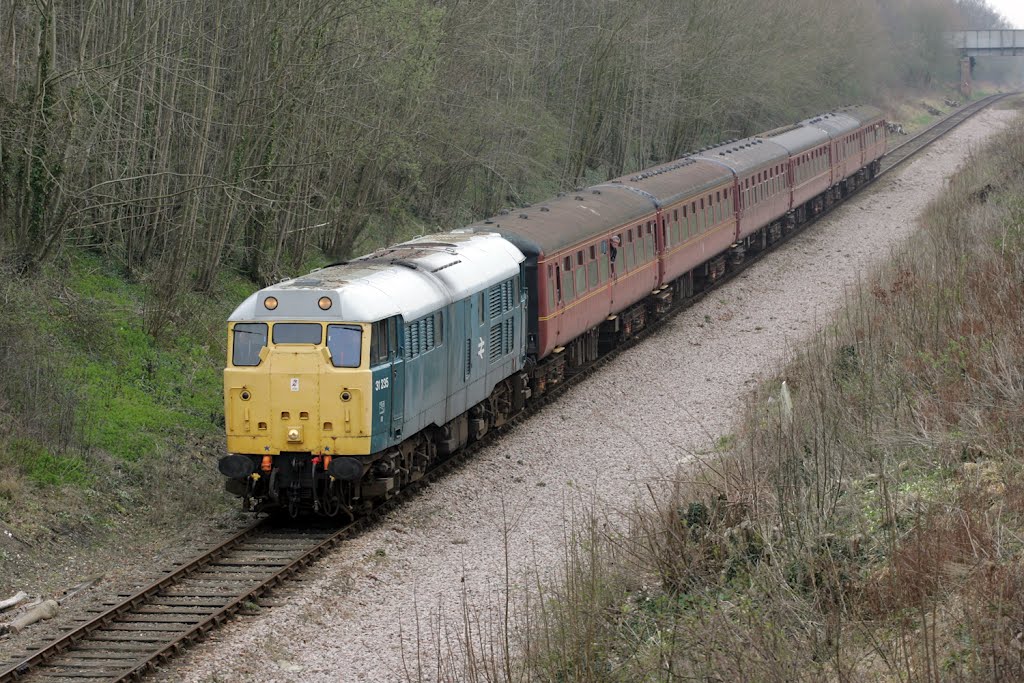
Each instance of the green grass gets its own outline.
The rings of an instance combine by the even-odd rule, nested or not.
[[[8,443],[5,457],[0,461],[8,466],[12,466],[38,487],[55,487],[66,486],[84,487],[91,481],[86,464],[81,457],[72,455],[57,456],[48,451],[45,446],[30,438],[16,437]]]
[[[222,428],[222,402],[221,373],[225,351],[225,320],[235,306],[255,289],[241,277],[223,274],[216,297],[190,294],[183,309],[189,312],[158,339],[144,330],[144,315],[148,301],[146,285],[125,280],[108,260],[97,254],[76,251],[44,274],[43,282],[50,281],[59,294],[47,297],[45,291],[37,293],[27,321],[44,348],[60,361],[61,375],[78,396],[77,417],[84,442],[78,445],[85,450],[99,449],[125,461],[134,461],[149,454],[162,454],[191,435],[217,436]]]

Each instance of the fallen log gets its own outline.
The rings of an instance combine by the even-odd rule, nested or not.
[[[0,635],[8,633],[18,633],[27,627],[39,621],[46,620],[55,617],[58,612],[58,603],[54,600],[47,600],[13,620],[7,624],[0,626]]]

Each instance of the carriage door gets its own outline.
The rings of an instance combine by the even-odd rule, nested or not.
[[[655,248],[658,261],[658,282],[663,285],[665,281],[665,260],[662,256],[667,253],[670,242],[667,215],[663,213],[658,216],[660,223],[660,230],[656,230],[656,243]]]

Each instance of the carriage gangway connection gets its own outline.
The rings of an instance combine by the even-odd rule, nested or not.
[[[676,314],[701,300],[707,292],[701,292],[677,305],[667,316],[571,377],[539,403],[503,427],[488,433],[484,439],[443,461],[422,480],[405,489],[366,516],[343,526],[325,527],[284,525],[264,518],[201,551],[166,574],[126,595],[113,596],[77,619],[58,639],[11,654],[0,670],[0,683],[18,681],[45,682],[108,683],[139,680],[231,619],[248,613],[276,588],[310,568],[321,557],[381,519],[389,511],[500,438],[512,428],[619,355],[656,332]],[[889,172],[975,114],[1008,95],[993,95],[958,109],[894,148],[883,159],[879,176]],[[760,253],[729,273],[710,292],[729,281],[760,260]],[[776,245],[787,241],[800,231],[785,235]]]

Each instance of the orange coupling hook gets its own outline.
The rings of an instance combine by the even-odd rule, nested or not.
[[[268,455],[264,455],[262,459],[261,468],[264,472],[270,472],[272,468],[272,456]]]
[[[328,471],[332,460],[332,456],[328,455],[323,456],[323,463],[324,471]]]

